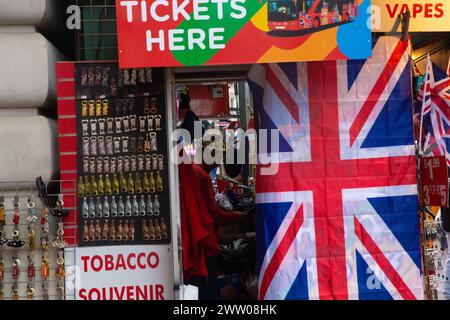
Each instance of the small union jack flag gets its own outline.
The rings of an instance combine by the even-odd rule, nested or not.
[[[267,165],[258,164],[256,193],[257,211],[257,254],[259,270],[259,299],[419,299],[423,297],[418,222],[417,191],[415,171],[415,152],[413,139],[411,93],[411,72],[408,43],[396,37],[381,37],[374,43],[372,59],[359,60],[256,65],[250,70],[249,83],[253,93],[255,108],[259,114],[259,128],[279,130],[278,149],[270,144],[260,151],[265,158],[272,157],[277,163],[278,169],[275,175],[265,175],[261,172]]]
[[[418,95],[418,102],[423,114],[423,126],[426,132],[426,137],[424,145],[424,150],[431,149],[433,155],[445,155],[448,165],[450,165],[450,79],[450,75],[440,69],[430,61],[428,56],[428,69],[425,74],[425,77]]]

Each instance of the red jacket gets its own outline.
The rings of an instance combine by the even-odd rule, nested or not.
[[[215,199],[215,194],[209,174],[204,171],[201,166],[184,164],[179,166],[180,191],[181,226],[183,251],[183,264],[184,276],[187,281],[192,275],[203,276],[207,276],[207,270],[204,257],[217,255],[219,251],[219,246],[215,229],[215,225],[230,223],[238,220],[237,214],[233,212],[228,212],[221,209],[217,206]]]

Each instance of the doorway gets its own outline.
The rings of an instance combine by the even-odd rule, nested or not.
[[[245,212],[246,216],[242,221],[223,226],[216,225],[219,250],[217,262],[218,270],[214,285],[216,297],[220,300],[257,300],[257,286],[254,202],[255,166],[248,163],[249,143],[244,143],[236,148],[242,147],[246,155],[244,163],[238,161],[232,164],[227,161],[209,172],[213,187],[217,205],[225,211],[234,211]],[[190,109],[196,115],[196,119],[202,123],[202,132],[208,135],[208,130],[220,132],[223,141],[246,141],[238,139],[249,129],[254,129],[254,116],[252,99],[248,85],[246,81],[249,67],[245,65],[233,66],[172,69],[173,78],[172,95],[175,106],[177,127],[182,127],[182,120],[179,116],[179,108],[182,94],[189,95]],[[186,146],[188,150],[194,150],[193,146]]]

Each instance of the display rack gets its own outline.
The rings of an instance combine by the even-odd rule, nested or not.
[[[0,288],[3,292],[1,299],[6,300],[60,300],[73,299],[72,294],[67,294],[65,286],[65,271],[68,266],[65,262],[65,249],[72,245],[56,246],[56,240],[73,243],[70,232],[66,235],[66,230],[77,228],[73,223],[61,221],[58,217],[52,216],[41,202],[35,181],[0,181],[0,202],[4,203],[4,221],[3,225],[4,233],[3,244],[0,248],[0,257],[3,262],[2,275],[0,279]],[[67,199],[68,195],[61,199],[58,192],[61,182],[70,183],[69,181],[53,180],[45,181],[46,191],[49,199],[60,199],[65,202],[71,203],[75,199]],[[57,237],[57,232],[63,227],[64,233]],[[13,239],[17,247],[8,246],[13,243]],[[48,238],[44,235],[48,229]],[[63,209],[69,210],[73,209],[68,207]],[[74,197],[77,195],[73,194],[68,196]]]

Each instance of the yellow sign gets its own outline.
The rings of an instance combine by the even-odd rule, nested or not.
[[[450,31],[450,0],[372,0],[372,32],[401,32],[400,14],[409,11],[411,16],[409,27],[409,31],[414,32],[427,32]]]

